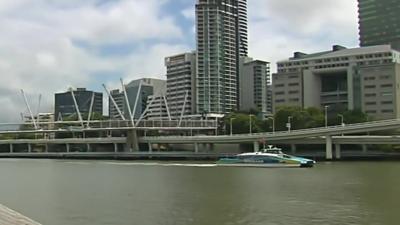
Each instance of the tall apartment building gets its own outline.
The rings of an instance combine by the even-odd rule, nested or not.
[[[144,117],[145,119],[150,120],[162,120],[169,119],[170,115],[168,110],[169,110],[166,99],[166,95],[152,95],[147,97],[147,105],[149,106],[147,112]]]
[[[391,44],[394,49],[400,50],[400,2],[397,0],[358,0],[359,12],[359,26],[360,42],[360,46],[367,46],[387,44]]]
[[[128,98],[128,102],[135,119],[139,118],[145,110],[147,106],[149,97],[154,95],[159,96],[166,96],[166,82],[165,80],[149,78],[141,78],[143,79],[134,80],[125,86]],[[110,92],[110,93],[119,108],[126,118],[129,118],[129,114],[128,105],[125,99],[125,96],[122,90],[117,89]],[[110,98],[109,101],[109,112],[110,118],[121,119],[117,109],[115,107]],[[140,87],[140,92],[138,91]],[[134,107],[136,103],[136,108]]]
[[[89,114],[93,93],[94,95],[94,100],[93,105],[92,112],[97,113],[103,116],[103,93],[90,91],[85,88],[77,88],[76,90],[72,90],[77,103],[80,114]],[[63,93],[55,93],[55,110],[54,115],[57,121],[58,120],[78,113],[77,112],[72,95],[71,90]]]
[[[267,85],[267,113],[272,114],[273,112],[273,88],[272,83],[271,83]]]
[[[332,50],[328,51],[311,54],[296,52],[293,58],[284,61],[278,62],[278,72],[273,75],[273,90],[274,112],[279,107],[288,105],[304,107],[320,107],[329,106],[329,110],[333,112],[339,112],[345,110],[359,109],[377,119],[381,119],[400,118],[400,52],[394,50],[388,45],[384,45],[347,49],[341,46],[335,45]]]
[[[118,89],[115,89],[110,91],[110,95],[111,95],[120,111],[124,113],[124,117],[126,115],[128,115],[128,109],[126,108],[124,92]],[[121,119],[117,109],[111,100],[110,98],[109,101],[109,115],[111,119]]]
[[[197,102],[197,113],[228,113],[237,109],[238,105],[239,83],[238,85],[239,56],[247,56],[247,0],[197,0],[196,7],[197,68],[197,75],[196,84],[197,90],[196,94]]]
[[[190,53],[185,53],[168,57],[165,58],[165,64],[167,71],[167,99],[169,109],[171,116],[176,118],[180,116],[183,110],[184,115],[188,115],[195,114],[196,104],[196,87],[195,83],[196,77],[196,52]],[[185,102],[185,97],[186,99],[186,105]]]
[[[272,107],[268,107],[268,86],[271,82],[270,73],[270,64],[271,63],[259,60],[254,60],[251,58],[245,57],[241,57],[240,64],[240,76],[239,80],[240,100],[240,110],[248,111],[251,109],[257,109],[265,115],[272,112],[267,110]]]

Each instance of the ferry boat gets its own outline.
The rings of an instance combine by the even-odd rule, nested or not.
[[[283,153],[281,149],[273,146],[268,146],[268,148],[265,148],[258,152],[250,153],[245,153],[239,154],[233,157],[223,158],[220,159],[215,163],[219,166],[231,166],[266,167],[313,167],[316,162],[313,160],[308,159],[289,155]]]

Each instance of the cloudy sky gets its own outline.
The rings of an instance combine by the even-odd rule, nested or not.
[[[116,88],[120,77],[127,81],[143,77],[165,78],[164,57],[195,49],[194,18],[194,0],[14,0],[0,0],[0,104],[3,108],[0,112],[0,122],[18,121],[21,112],[27,113],[19,89],[24,89],[33,108],[36,112],[39,94],[43,94],[41,112],[51,111],[53,104],[53,93],[64,91],[69,87],[85,87],[102,92],[101,84],[105,83],[111,87]],[[351,47],[357,46],[357,4],[355,0],[248,0],[249,14],[249,55],[255,58],[270,61],[274,66],[276,61],[287,58],[295,51],[310,52],[329,49],[333,43]]]

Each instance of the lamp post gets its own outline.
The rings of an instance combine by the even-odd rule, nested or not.
[[[269,117],[267,118],[272,120],[272,129],[274,135],[275,132],[275,121],[274,117]]]
[[[291,130],[291,122],[292,116],[288,116],[288,122],[287,124],[288,132],[292,131]]]
[[[252,118],[251,120],[252,116],[255,116],[251,114],[249,116],[249,133],[252,134]]]
[[[338,114],[338,117],[342,118],[341,119],[341,126],[342,126],[346,125],[344,123],[344,116],[342,114]]]
[[[232,131],[233,125],[232,127],[233,121],[234,120],[236,119],[234,118],[230,118],[230,135],[231,137],[233,133]]]
[[[324,106],[325,112],[325,125],[326,129],[328,126],[328,118],[327,109],[330,107],[326,105]]]

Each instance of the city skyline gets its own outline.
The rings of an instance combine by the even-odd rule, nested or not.
[[[112,88],[118,88],[119,77],[123,77],[126,82],[143,77],[165,78],[164,57],[195,49],[194,18],[194,8],[195,0],[167,1],[144,0],[130,1],[103,1],[92,0],[83,2],[77,1],[35,1],[23,0],[15,1],[8,0],[0,2],[0,22],[3,35],[0,39],[0,73],[2,73],[0,85],[0,104],[8,106],[0,116],[3,121],[18,120],[20,112],[26,110],[18,89],[25,89],[33,105],[41,92],[45,105],[49,110],[53,103],[53,93],[67,90],[68,86],[79,87],[87,87],[92,90],[101,91],[101,83],[105,83]],[[316,0],[305,0],[301,3],[289,1],[261,0],[248,0],[249,13],[249,56],[270,62],[274,72],[275,62],[287,57],[295,50],[307,52],[317,51],[333,44],[340,44],[350,47],[358,45],[357,14],[357,2],[341,1],[326,1],[321,7]],[[299,15],[298,11],[305,12]]]

